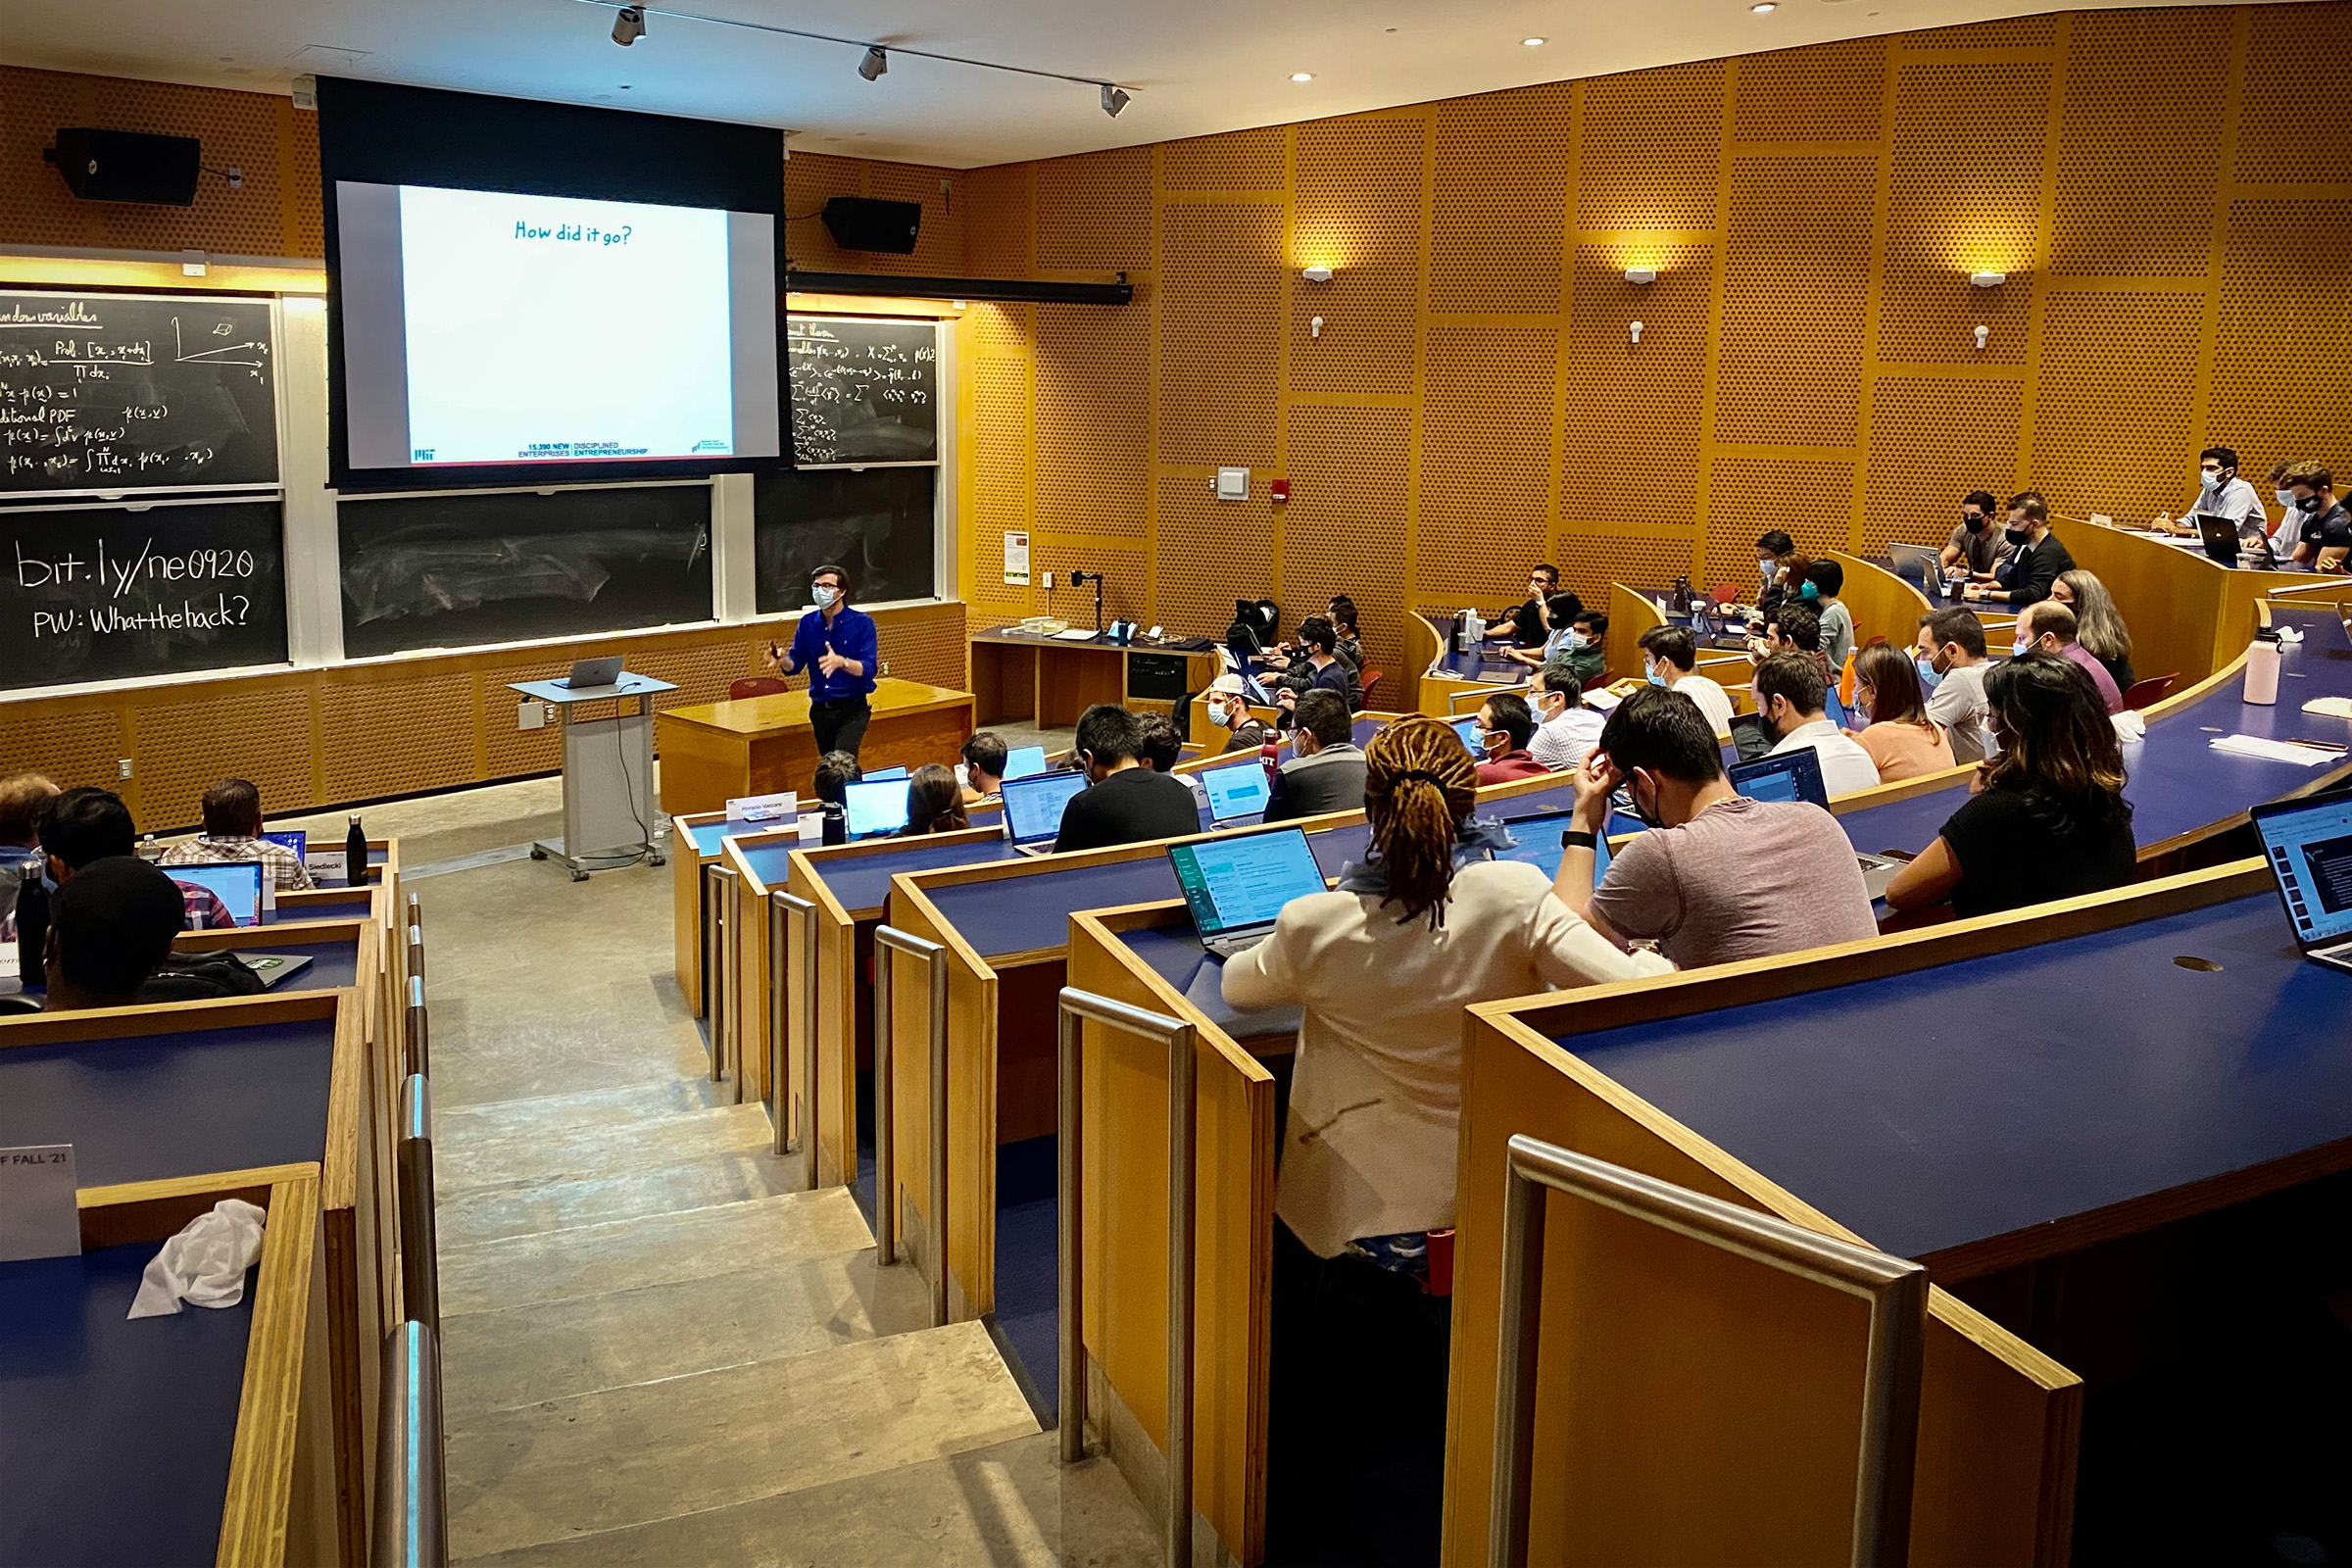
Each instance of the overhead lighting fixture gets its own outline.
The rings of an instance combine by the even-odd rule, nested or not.
[[[1101,90],[1101,107],[1107,116],[1116,118],[1131,100],[1127,92],[1111,84],[1103,83]]]
[[[860,76],[869,81],[875,80],[888,72],[888,52],[879,45],[869,45],[857,68]]]
[[[1305,83],[1314,79],[1313,74],[1305,72],[1298,72],[1291,74],[1290,79],[1296,83]]]
[[[616,13],[611,35],[614,44],[626,47],[631,45],[647,31],[644,7],[636,5],[622,6]]]
[[[1654,282],[1658,274],[1654,268],[1627,268],[1623,273],[1624,280],[1630,284],[1644,285]]]
[[[2005,272],[1988,270],[1978,270],[1971,274],[1970,280],[1973,285],[1980,288],[1990,288],[2000,286],[2008,280]]]
[[[1539,36],[1522,38],[1522,45],[1526,47],[1537,47],[1542,46],[1547,42],[1546,38]]]

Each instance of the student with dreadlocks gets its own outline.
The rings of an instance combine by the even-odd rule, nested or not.
[[[1292,900],[1267,940],[1224,964],[1222,997],[1239,1009],[1303,1008],[1278,1179],[1274,1258],[1269,1558],[1283,1561],[1433,1562],[1437,1554],[1450,1302],[1426,1293],[1428,1232],[1453,1225],[1463,1007],[1476,1002],[1666,971],[1664,959],[1616,950],[1555,898],[1539,867],[1492,858],[1511,842],[1496,820],[1472,816],[1477,779],[1472,759],[1447,723],[1418,716],[1386,727],[1366,747],[1364,796],[1372,834],[1368,858],[1344,865],[1337,890]]]

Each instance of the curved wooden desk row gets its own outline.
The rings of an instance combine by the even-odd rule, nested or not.
[[[223,1195],[304,1216],[269,1236],[260,1285],[243,1316],[197,1311],[126,1326],[122,1374],[93,1361],[87,1370],[128,1402],[101,1407],[139,1429],[104,1432],[90,1422],[0,1437],[69,1442],[70,1452],[111,1456],[106,1488],[120,1514],[57,1512],[29,1525],[74,1532],[74,1549],[19,1550],[0,1533],[0,1561],[179,1560],[188,1555],[140,1530],[219,1529],[220,1563],[366,1562],[380,1338],[400,1313],[394,1164],[407,944],[387,939],[401,910],[397,844],[384,846],[385,869],[370,887],[281,895],[276,921],[264,927],[183,934],[180,949],[307,954],[313,964],[262,997],[0,1018],[0,1147],[62,1142],[75,1146],[86,1247],[117,1251],[87,1278],[112,1297],[116,1272],[134,1284],[154,1245]],[[302,1386],[298,1425],[270,1427],[260,1407],[203,1416],[172,1384],[178,1349],[164,1354],[164,1393],[189,1443],[236,1444],[235,1470],[156,1446],[172,1439],[172,1419],[138,1417],[134,1400],[160,1334],[186,1337],[191,1379],[213,1348],[243,1365],[246,1394]],[[122,1454],[139,1462],[138,1491],[172,1494],[151,1517],[122,1508]],[[217,1342],[203,1325],[223,1317],[243,1326]],[[127,1294],[88,1323],[126,1311]],[[299,1290],[270,1288],[298,1272]]]

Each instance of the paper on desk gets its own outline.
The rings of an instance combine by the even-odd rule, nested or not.
[[[2208,744],[2215,750],[2305,766],[2344,760],[2345,755],[2288,742],[2276,741],[2240,734],[2233,734],[2213,740]]]
[[[175,1314],[181,1310],[181,1301],[212,1308],[232,1307],[242,1299],[245,1272],[260,1254],[266,1219],[266,1211],[249,1202],[226,1198],[169,1239],[146,1268],[127,1319]]]
[[[2352,698],[2336,697],[2328,697],[2311,700],[2302,705],[2302,712],[2318,715],[2347,719],[2352,719]]]

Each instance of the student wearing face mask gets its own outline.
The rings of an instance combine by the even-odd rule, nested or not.
[[[1845,573],[1835,560],[1825,559],[1810,562],[1801,591],[1804,602],[1814,610],[1819,619],[1819,648],[1833,672],[1841,673],[1857,642],[1852,615],[1839,598]]]
[[[1757,668],[1752,689],[1756,711],[1766,737],[1774,742],[1770,756],[1810,747],[1818,755],[1826,793],[1834,797],[1876,787],[1882,781],[1871,756],[1826,713],[1827,682],[1817,661],[1801,653],[1782,653],[1769,658]]]
[[[1911,655],[1883,642],[1864,648],[1856,658],[1856,710],[1868,718],[1868,725],[1851,737],[1871,758],[1881,782],[1890,783],[1955,767],[1956,762],[1944,731],[1926,712],[1922,683]]]
[[[1984,686],[1987,651],[1982,623],[1974,612],[1956,608],[1935,612],[1920,620],[1914,648],[1915,668],[1928,695],[1927,714],[1944,730],[1956,764],[1981,762],[1987,754]]]
[[[1972,580],[1990,581],[1996,567],[2013,551],[1995,517],[1997,504],[1995,496],[1982,490],[1969,493],[1961,504],[1960,522],[1941,551],[1941,562],[1947,573],[1965,572]]]
[[[1550,595],[1539,605],[1544,634],[1539,645],[1529,648],[1514,648],[1501,651],[1504,658],[1532,668],[1539,667],[1555,654],[1567,650],[1572,643],[1576,619],[1585,612],[1581,598],[1572,591],[1563,590]]]
[[[1076,759],[1088,776],[1090,787],[1073,796],[1065,806],[1054,849],[1057,854],[1196,834],[1200,828],[1199,808],[1193,791],[1182,778],[1153,770],[1144,760],[1145,740],[1139,718],[1114,705],[1099,704],[1082,713],[1075,735]]]
[[[2345,571],[2347,557],[2352,555],[2352,516],[2334,494],[2330,471],[2318,463],[2306,462],[2290,465],[2281,477],[2300,523],[2293,560],[2320,571],[2336,572]]]
[[[1678,690],[1696,704],[1718,736],[1729,736],[1734,708],[1730,695],[1714,679],[1694,673],[1697,646],[1693,633],[1684,626],[1659,626],[1643,632],[1638,644],[1643,660],[1645,676],[1649,684]]]
[[[1527,701],[1515,693],[1491,696],[1479,710],[1478,718],[1484,750],[1476,764],[1477,783],[1482,787],[1540,775],[1549,771],[1527,750],[1538,725]]]
[[[2281,562],[2290,559],[2299,540],[2302,516],[2295,504],[2295,495],[2285,487],[2285,473],[2296,466],[2296,460],[2282,459],[2269,470],[2268,481],[2279,510],[2279,519],[2268,536],[2275,557]]]
[[[2058,575],[2076,568],[2062,542],[2051,532],[2045,499],[2036,491],[2025,491],[2009,498],[2005,536],[2014,547],[2012,555],[1996,568],[1992,584],[1969,583],[1963,597],[1972,602],[1993,603],[2020,609],[2046,599]]]
[[[1604,721],[1601,715],[1582,703],[1583,684],[1568,657],[1561,655],[1545,664],[1530,685],[1527,700],[1538,725],[1528,747],[1535,761],[1544,770],[1563,771],[1580,765],[1597,743]]]
[[[1251,711],[1247,700],[1244,683],[1239,675],[1227,673],[1217,677],[1203,700],[1209,721],[1222,732],[1223,739],[1215,744],[1216,754],[1258,749],[1274,738]]]
[[[2231,448],[2214,446],[2199,453],[2199,491],[2172,525],[2175,532],[2196,533],[2195,514],[2222,516],[2236,525],[2240,534],[2267,531],[2267,517],[2254,487],[2238,475],[2238,456]],[[2165,526],[2165,519],[2158,518],[2155,526]]]
[[[781,651],[771,640],[766,649],[767,664],[780,677],[809,671],[810,722],[815,750],[820,756],[837,751],[856,756],[871,717],[869,698],[877,685],[873,674],[878,664],[878,632],[871,617],[848,605],[849,577],[841,566],[827,563],[811,572],[812,598],[816,608],[801,616],[789,648]]]
[[[1796,558],[1795,545],[1790,535],[1784,530],[1772,529],[1763,534],[1756,542],[1761,582],[1756,607],[1760,613],[1768,614],[1792,593],[1789,565]]]
[[[1619,948],[1645,939],[1682,969],[1778,955],[1874,937],[1878,930],[1854,851],[1833,815],[1806,802],[1758,802],[1739,796],[1724,774],[1719,745],[1695,704],[1675,691],[1644,687],[1628,697],[1610,715],[1598,748],[1575,777],[1574,831],[1565,835],[1554,896]],[[1610,796],[1622,786],[1649,830],[1636,835],[1614,858],[1598,889],[1593,888],[1593,845],[1606,826]]]

